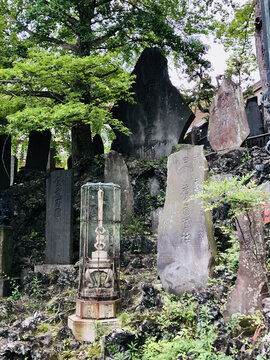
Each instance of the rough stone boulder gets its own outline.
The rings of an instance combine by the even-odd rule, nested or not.
[[[153,160],[160,159],[170,154],[173,146],[182,141],[186,131],[194,118],[194,115],[185,102],[183,98],[176,88],[171,83],[168,73],[167,60],[157,48],[146,48],[140,56],[132,74],[136,76],[136,80],[131,90],[134,94],[134,104],[123,101],[113,110],[114,117],[122,121],[124,126],[130,129],[131,135],[127,136],[117,132],[117,137],[112,146],[113,149],[121,153],[148,160]]]

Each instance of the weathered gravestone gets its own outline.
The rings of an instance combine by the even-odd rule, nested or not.
[[[51,173],[49,178],[47,179],[46,200],[46,264],[70,264],[72,253],[72,209],[73,179],[72,170],[58,170]]]
[[[0,135],[0,189],[5,189],[9,187],[10,183],[10,176],[11,156],[11,136],[7,135]]]
[[[258,105],[258,101],[257,96],[255,96],[247,100],[246,105],[246,113],[249,126],[250,130],[250,132],[249,136],[254,136],[259,135],[264,133],[262,114]]]
[[[105,157],[104,182],[107,183],[111,183],[118,184],[121,189],[121,197],[122,221],[128,220],[129,217],[133,212],[134,199],[132,186],[130,182],[128,170],[125,162],[121,154],[113,150],[111,150]]]
[[[237,231],[240,245],[239,266],[235,287],[228,297],[225,314],[224,315],[228,317],[235,313],[241,313],[246,315],[250,314],[254,314],[255,311],[262,308],[262,299],[269,296],[268,281],[267,276],[268,272],[266,264],[263,229],[261,214],[261,210],[255,211],[252,210],[245,214],[239,215],[236,220]]]
[[[240,146],[250,133],[249,127],[245,110],[244,100],[240,86],[236,85],[229,79],[225,78],[222,83],[214,99],[210,109],[210,117],[208,131],[208,139],[212,148],[217,151],[225,150],[229,150]]]
[[[41,132],[33,130],[30,133],[26,160],[26,164],[25,168],[35,170],[46,171],[46,170],[50,148],[51,132],[47,130]]]
[[[151,211],[150,213],[151,223],[151,229],[154,235],[158,235],[158,228],[160,219],[163,212],[163,207],[160,207],[156,209]]]
[[[213,227],[211,217],[209,213],[204,211],[202,202],[198,199],[190,200],[190,197],[198,192],[200,186],[207,177],[207,164],[203,152],[203,146],[186,145],[179,151],[169,156],[168,161],[168,177],[164,210],[159,223],[158,234],[158,256],[157,260],[158,272],[163,286],[166,291],[179,295],[194,288],[200,289],[205,287],[209,276],[211,272],[211,267],[215,253],[215,245],[213,235]]]
[[[13,238],[12,235],[12,228],[9,226],[0,225],[0,297],[6,296],[8,295],[8,291],[9,285],[8,281],[5,277],[9,275],[11,275],[12,263],[13,244],[12,243]]]
[[[132,133],[129,137],[116,131],[117,138],[112,145],[112,149],[121,153],[149,160],[159,159],[170,154],[173,146],[183,141],[184,136],[194,117],[194,115],[185,102],[183,98],[176,88],[171,84],[168,73],[167,60],[157,48],[147,48],[142,53],[136,65],[132,74],[136,76],[136,80],[131,90],[134,94],[135,103],[133,104],[124,101],[120,102],[118,106],[113,109],[113,116],[122,121],[123,125],[130,129]]]

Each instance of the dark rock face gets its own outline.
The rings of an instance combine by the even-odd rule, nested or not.
[[[142,300],[140,304],[141,309],[145,309],[155,307],[159,305],[161,301],[157,289],[154,288],[151,284],[147,284],[143,283],[142,286]]]
[[[131,104],[124,101],[120,102],[119,106],[113,109],[113,113],[114,117],[122,121],[124,125],[131,130],[132,135],[128,136],[117,133],[117,138],[114,142],[112,148],[123,154],[127,154],[139,158],[150,160],[160,159],[170,154],[173,146],[182,141],[185,133],[194,118],[194,114],[185,103],[183,98],[175,87],[171,84],[168,73],[167,64],[167,60],[157,48],[147,48],[142,53],[133,71],[133,75],[136,75],[136,81],[131,89],[134,94],[135,103]]]
[[[104,359],[108,360],[114,358],[113,355],[119,352],[122,352],[128,350],[131,343],[135,341],[135,334],[133,334],[127,331],[117,330],[115,330],[109,334],[104,336],[104,341],[103,339],[104,347]]]

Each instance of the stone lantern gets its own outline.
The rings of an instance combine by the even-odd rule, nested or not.
[[[81,208],[80,231],[80,263],[78,296],[76,300],[76,314],[69,317],[68,325],[73,332],[76,339],[86,341],[94,341],[95,335],[95,321],[98,320],[103,326],[112,328],[118,326],[117,314],[120,307],[120,288],[119,284],[120,264],[120,210],[121,204],[120,195],[121,191],[120,186],[110,183],[87,183],[81,187]]]

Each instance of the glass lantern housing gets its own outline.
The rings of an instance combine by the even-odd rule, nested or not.
[[[87,183],[81,187],[81,206],[80,229],[80,270],[79,293],[79,298],[89,300],[111,300],[118,299],[120,295],[119,277],[120,271],[120,233],[121,191],[120,186],[112,183]]]

